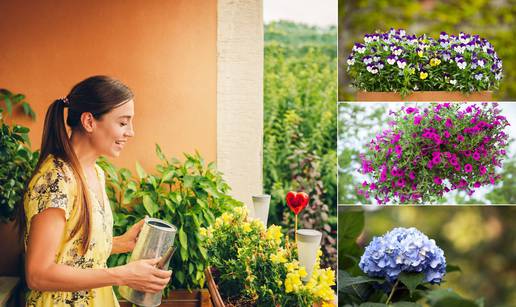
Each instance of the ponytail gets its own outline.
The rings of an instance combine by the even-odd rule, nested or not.
[[[71,239],[82,229],[86,239],[82,240],[81,244],[83,255],[87,251],[91,238],[91,201],[87,191],[85,178],[79,161],[73,149],[65,126],[64,117],[64,109],[68,104],[66,98],[55,100],[48,108],[45,118],[40,155],[39,159],[32,176],[36,175],[42,163],[45,161],[49,154],[68,162],[76,179],[77,185],[77,198],[76,203],[81,204],[78,222],[73,229],[70,236]],[[25,211],[24,204],[19,206],[19,229],[23,239],[26,230]]]

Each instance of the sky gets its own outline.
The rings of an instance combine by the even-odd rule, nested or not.
[[[286,20],[305,23],[311,25],[326,27],[332,25],[337,25],[338,15],[338,0],[263,0],[263,12],[265,24],[271,21]]]

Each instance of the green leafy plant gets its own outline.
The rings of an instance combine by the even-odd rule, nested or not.
[[[0,222],[7,222],[13,219],[16,206],[22,205],[23,197],[23,193],[25,185],[31,176],[39,156],[39,151],[32,152],[29,146],[30,142],[28,136],[29,129],[18,125],[10,126],[4,123],[2,116],[2,109],[0,109]]]
[[[25,101],[26,96],[22,94],[15,94],[10,91],[6,89],[0,89],[0,101],[4,101],[7,112],[11,117],[13,113],[13,109],[19,102],[23,110],[24,114],[30,116],[34,120],[36,119],[36,115],[32,108],[31,108],[30,104]]]
[[[232,305],[239,306],[313,306],[314,303],[331,304],[334,298],[334,293],[332,287],[335,283],[335,272],[329,268],[321,269],[317,260],[310,279],[304,284],[301,279],[307,274],[306,270],[297,260],[297,248],[284,237],[280,226],[271,225],[267,230],[262,222],[256,219],[248,220],[245,208],[237,208],[232,212],[227,212],[217,219],[212,226],[202,230],[202,234],[205,239],[204,243],[209,254],[209,261],[213,274],[223,298]]]
[[[137,163],[136,168],[139,179],[134,179],[129,169],[118,169],[104,159],[98,162],[107,173],[107,190],[114,213],[114,228],[115,236],[124,233],[128,227],[147,215],[165,220],[176,226],[178,230],[176,241],[178,249],[171,261],[170,266],[174,273],[168,289],[181,288],[203,288],[205,280],[204,272],[207,261],[207,252],[201,244],[199,232],[201,227],[208,227],[224,212],[243,205],[228,194],[230,188],[216,169],[214,163],[206,165],[198,152],[193,155],[186,154],[184,163],[174,158],[167,159],[157,144],[156,153],[162,163],[156,165],[156,174],[149,174]],[[110,256],[108,260],[108,266],[125,264],[128,259],[128,254]]]

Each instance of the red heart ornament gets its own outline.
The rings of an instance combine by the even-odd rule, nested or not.
[[[309,199],[308,195],[306,193],[302,192],[297,193],[292,191],[291,191],[287,193],[286,198],[287,204],[289,207],[296,215],[306,207],[308,203]]]

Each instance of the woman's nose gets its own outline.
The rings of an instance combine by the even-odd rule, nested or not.
[[[134,132],[133,125],[131,124],[125,134],[128,137],[132,137],[134,136]]]

